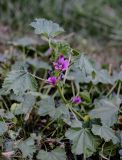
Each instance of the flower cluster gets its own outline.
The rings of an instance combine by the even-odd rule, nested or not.
[[[64,55],[60,55],[55,62],[53,62],[54,69],[57,71],[58,71],[59,74],[56,76],[51,76],[51,71],[48,72],[50,76],[49,77],[46,82],[50,85],[55,86],[57,84],[58,80],[62,80],[63,78],[63,73],[62,72],[66,71],[68,69],[69,65],[69,63],[70,63],[68,59],[65,59]],[[74,104],[75,104],[79,105],[82,101],[80,97],[81,96],[75,96],[71,98],[71,102]]]
[[[62,71],[66,71],[68,69],[69,65],[69,60],[64,58],[64,56],[62,55],[55,61],[57,62],[53,62],[53,63],[55,70]]]
[[[52,63],[54,64],[53,65],[56,71],[59,71],[60,75],[58,77],[54,76],[50,76],[47,80],[47,83],[54,86],[57,84],[57,81],[62,79],[62,73],[60,72],[65,71],[68,69],[69,65],[69,60],[64,58],[64,55],[60,55],[56,61]]]

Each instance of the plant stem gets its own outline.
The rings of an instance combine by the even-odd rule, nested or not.
[[[65,98],[59,85],[57,85],[57,88],[61,97],[65,104],[66,103],[67,105],[67,100]]]
[[[75,96],[75,91],[73,82],[72,80],[71,84],[73,96]]]
[[[46,80],[35,75],[28,72],[30,75],[40,80],[44,81]]]
[[[49,87],[46,92],[46,94],[47,96],[50,91],[52,87]]]
[[[40,85],[40,87],[39,91],[41,92],[41,88],[42,90],[44,83],[45,85],[45,81],[42,81]],[[47,78],[47,72],[46,69],[43,77],[43,79],[45,79]]]
[[[118,83],[118,80],[113,86],[106,96],[107,98],[109,96],[116,87]]]
[[[1,97],[1,98],[3,102],[3,104],[4,104],[6,109],[9,111],[9,109],[6,102],[2,96]]]
[[[75,114],[76,115],[83,120],[85,119],[72,107],[70,107],[71,112],[74,112]]]
[[[56,95],[58,91],[56,90],[52,97],[55,98]]]
[[[76,96],[78,96],[80,92],[80,88],[78,83],[76,82],[75,81],[75,85],[77,92]]]
[[[78,121],[78,119],[76,115],[73,111],[72,108],[69,108],[72,113],[73,114],[76,121]]]
[[[53,120],[49,122],[42,131],[42,132],[50,126],[55,120]]]
[[[67,101],[64,96],[59,85],[57,85],[57,88],[61,97],[65,104],[67,104]],[[76,115],[82,119],[83,121],[83,118],[74,108],[70,107],[71,112],[74,112],[75,114]]]
[[[117,94],[117,96],[119,96],[121,89],[121,80],[119,83]]]
[[[49,45],[49,48],[53,48],[51,46],[51,39],[49,37],[48,41]]]

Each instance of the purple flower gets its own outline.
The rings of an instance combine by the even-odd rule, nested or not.
[[[72,103],[76,104],[80,104],[82,101],[80,97],[81,96],[74,96],[76,97],[72,97],[71,102],[72,100]]]
[[[57,80],[55,76],[52,76],[48,78],[47,81],[48,84],[53,85],[55,86],[57,82]]]
[[[68,69],[69,64],[69,60],[64,58],[64,56],[62,55],[55,61],[57,62],[53,62],[54,68],[59,71],[64,71]]]

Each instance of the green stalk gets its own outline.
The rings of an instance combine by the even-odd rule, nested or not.
[[[73,114],[74,116],[74,114],[81,119],[84,120],[84,119],[81,115],[81,114],[76,111],[73,107],[69,107],[70,110]]]
[[[116,87],[118,83],[118,80],[113,86],[106,96],[107,98],[109,96]]]
[[[44,81],[46,80],[42,78],[35,75],[28,72],[28,74],[29,74],[37,79],[42,80],[40,81]]]
[[[80,112],[78,112],[73,108],[70,109],[81,119],[83,120],[85,119],[81,116],[82,115],[78,113]]]
[[[73,82],[71,82],[71,84],[73,96],[75,96],[75,91]]]
[[[49,122],[41,132],[43,132],[56,120],[53,120]]]
[[[56,90],[52,97],[55,98],[55,96],[56,96],[58,91]]]
[[[57,88],[61,97],[65,104],[67,104],[67,100],[65,98],[59,85],[57,85]]]
[[[46,92],[46,94],[47,96],[50,91],[52,87],[49,87]]]
[[[117,96],[119,96],[121,89],[121,80],[119,83],[117,94]]]

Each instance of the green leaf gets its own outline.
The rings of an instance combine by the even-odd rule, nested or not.
[[[24,38],[20,38],[15,41],[11,42],[9,42],[15,46],[21,46],[25,47],[28,46],[37,45],[38,44],[36,40],[30,37],[22,37]]]
[[[107,84],[112,84],[114,83],[113,78],[113,77],[109,75],[108,71],[104,69],[102,69],[99,67],[94,63],[90,62],[90,61],[85,55],[81,55],[81,57],[77,56],[76,61],[75,59],[74,63],[71,67],[70,73],[68,75],[69,77],[67,78],[71,78],[75,80],[76,80],[77,83],[83,82],[88,83],[92,82],[92,83],[96,85],[96,84],[100,83]]]
[[[25,70],[12,70],[7,76],[4,81],[3,85],[3,89],[7,92],[10,92],[8,91],[13,90],[15,94],[19,95],[20,94],[24,94],[25,91],[35,91],[37,87],[37,84],[35,79]]]
[[[3,110],[5,109],[0,109],[0,117],[8,120],[15,118],[14,117],[13,113],[12,113],[8,111]]]
[[[92,83],[96,85],[96,84],[100,83],[107,84],[113,84],[113,82],[114,82],[112,78],[109,74],[107,70],[103,70],[103,69],[97,71],[97,70],[92,72],[88,74],[86,73],[90,71],[86,70],[88,71],[83,70],[85,69],[81,70],[79,68],[75,68],[71,71],[70,72],[69,76],[76,80],[77,83],[83,82],[88,83],[92,82]]]
[[[56,108],[54,118],[57,119],[62,119],[65,123],[69,124],[70,122],[70,114],[68,109],[67,106],[66,106],[63,104],[60,105]]]
[[[120,130],[119,129],[116,133],[116,134],[119,139],[121,148],[122,148],[122,131]]]
[[[41,116],[50,115],[50,117],[54,117],[56,111],[55,110],[55,106],[54,99],[53,98],[48,96],[48,97],[42,99],[38,104],[39,105],[38,114]]]
[[[117,78],[116,76],[117,80],[118,80],[122,81],[122,72],[121,70],[118,74]]]
[[[63,32],[64,32],[64,29],[59,26],[58,24],[54,23],[51,21],[44,19],[35,19],[35,21],[33,21],[30,25],[35,29],[35,33],[38,34],[40,34],[46,37],[54,37],[58,35]]]
[[[78,65],[81,70],[82,70],[87,74],[91,74],[94,70],[95,72],[95,70],[92,64],[84,54],[82,54],[78,62]]]
[[[57,119],[62,119],[65,123],[69,124],[70,122],[70,114],[68,108],[64,105],[66,104],[61,104],[63,103],[59,104],[59,105],[56,109],[55,104],[55,103],[53,98],[48,96],[48,97],[43,98],[40,102],[38,102],[39,107],[38,112],[38,113],[40,116],[44,116],[48,115],[52,118],[56,120]]]
[[[104,99],[96,100],[95,104],[95,108],[91,111],[90,112],[89,114],[93,117],[96,118],[101,118],[101,121],[105,124],[109,126],[111,126],[115,123],[117,122],[117,117],[119,109],[119,104],[120,106],[121,101],[118,97],[114,97],[112,100],[106,99]]]
[[[35,142],[33,138],[31,137],[30,137],[24,141],[21,141],[17,146],[17,148],[21,150],[22,154],[23,159],[24,158],[28,158],[26,157],[32,158],[34,153],[35,153],[36,149],[34,144]]]
[[[95,75],[94,79],[93,76],[91,80],[93,84],[103,83],[104,84],[113,84],[113,80],[111,76],[109,74],[107,70],[103,69],[96,71],[95,70]]]
[[[84,156],[85,158],[91,156],[95,151],[96,153],[96,150],[99,144],[99,139],[94,136],[90,131],[90,130],[86,128],[81,128],[82,127],[78,128],[72,128],[67,131],[65,135],[68,139],[72,140],[73,145],[72,146],[72,152],[77,155],[84,154]]]
[[[0,136],[2,136],[8,129],[8,127],[6,123],[4,122],[0,122]]]
[[[118,138],[116,137],[114,132],[110,127],[103,125],[104,126],[97,125],[93,125],[92,127],[92,131],[94,135],[98,135],[99,136],[105,140],[105,142],[109,142],[111,139],[114,144],[115,144],[119,142]]]
[[[17,71],[22,70],[28,71],[27,70],[29,66],[26,62],[26,59],[25,61],[21,60],[19,60],[15,62],[12,66],[12,71],[16,70],[14,71],[19,70]]]
[[[114,73],[113,77],[114,81],[118,81],[118,80],[122,81],[122,71],[118,72],[120,73],[115,72],[117,73]]]
[[[33,106],[34,106],[36,98],[35,100],[35,97],[29,94],[26,94],[21,97],[21,101],[18,101],[22,103],[18,104],[17,104],[14,110],[14,114],[17,115],[22,114],[26,114],[31,111]]]
[[[52,152],[47,152],[43,150],[40,150],[37,156],[37,159],[40,160],[66,160],[66,155],[64,149],[62,149],[58,147],[57,148],[51,151]]]
[[[4,146],[4,151],[6,152],[13,151],[14,147],[13,149],[14,143],[15,142],[9,139],[7,139],[3,142]],[[7,133],[8,133],[8,132],[7,131]]]
[[[120,142],[122,148],[122,131],[120,131]]]
[[[41,60],[29,58],[28,57],[27,61],[29,64],[33,66],[37,69],[42,69],[40,68],[45,69],[49,69],[50,71],[51,67],[48,63]]]
[[[76,119],[72,120],[70,125],[72,129],[73,128],[80,128],[78,129],[82,128],[83,125],[82,122],[77,119],[75,120]]]
[[[75,69],[75,67],[72,71],[71,69],[67,77],[68,80],[74,80],[78,83],[83,82],[85,82],[85,80],[84,76],[81,71],[80,69]],[[72,68],[73,68],[73,67],[72,66]]]

